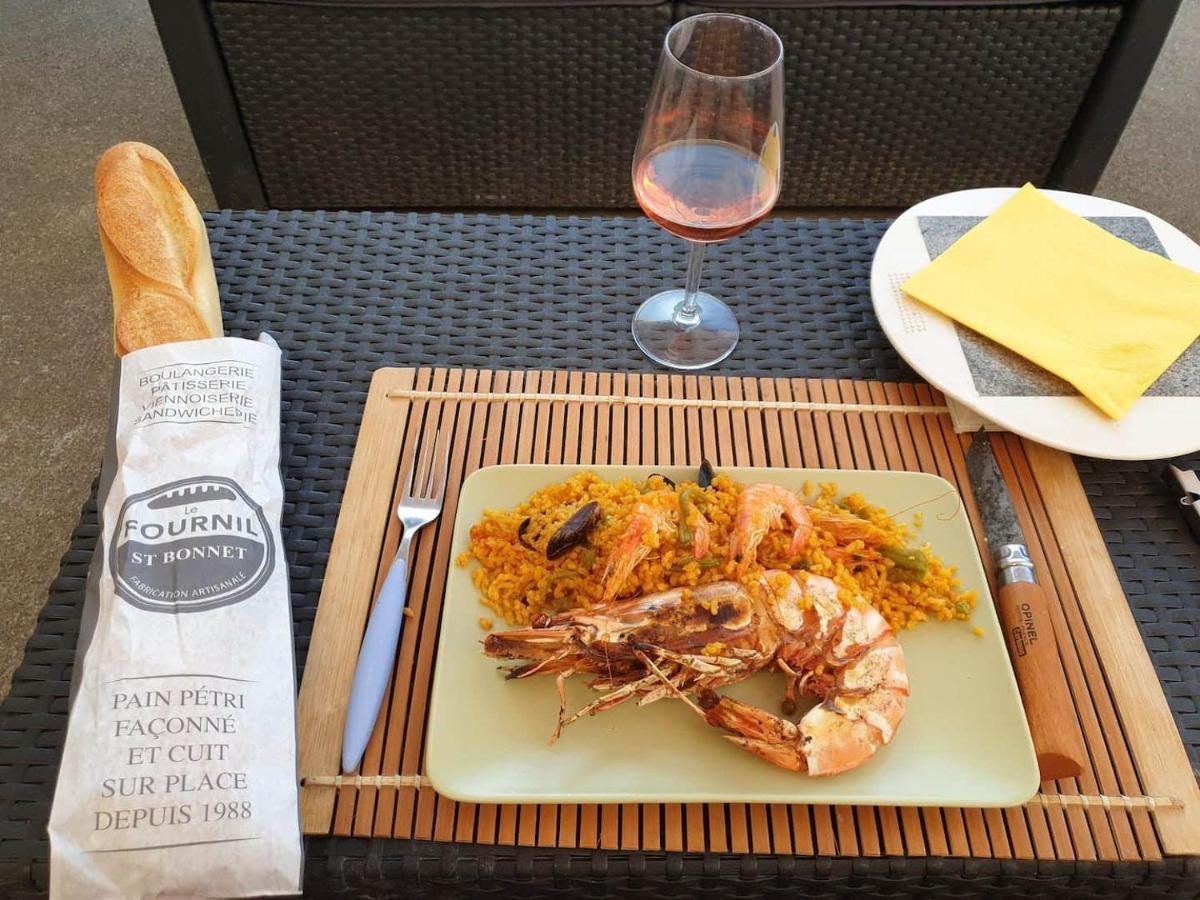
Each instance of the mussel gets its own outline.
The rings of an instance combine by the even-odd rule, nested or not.
[[[573,515],[556,530],[547,543],[545,554],[547,559],[552,560],[556,559],[575,547],[585,542],[591,531],[601,519],[601,510],[598,502],[592,501],[579,508]]]
[[[519,543],[527,549],[536,551],[536,547],[529,543],[525,536],[528,529],[531,523],[531,517],[526,517],[520,524],[517,531],[517,538]]]
[[[697,483],[700,487],[706,489],[711,486],[712,482],[715,477],[715,471],[710,463],[707,459],[703,458],[699,471]]]

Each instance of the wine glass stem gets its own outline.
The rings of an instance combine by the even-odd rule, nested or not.
[[[676,310],[674,318],[675,325],[681,329],[689,329],[695,327],[700,321],[697,298],[706,244],[701,242],[691,241],[684,298]]]

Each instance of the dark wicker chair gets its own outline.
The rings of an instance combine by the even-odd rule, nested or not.
[[[620,208],[632,206],[628,164],[663,34],[674,20],[708,8],[733,9],[761,18],[780,31],[786,46],[787,136],[783,207],[897,207],[949,189],[1025,182],[1085,191],[1095,186],[1149,72],[1181,0],[679,0],[151,0],[165,49],[220,206],[364,208]]]

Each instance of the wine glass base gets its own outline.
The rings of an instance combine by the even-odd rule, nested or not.
[[[706,293],[697,293],[696,300],[698,307],[697,324],[689,328],[680,327],[675,321],[676,311],[683,302],[685,292],[679,288],[656,294],[642,303],[632,320],[632,334],[639,348],[655,362],[674,369],[694,370],[712,366],[726,358],[736,346],[739,336],[739,327],[732,311],[725,303]]]

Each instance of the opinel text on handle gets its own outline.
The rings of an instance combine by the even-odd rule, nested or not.
[[[1000,590],[999,605],[1012,661],[1024,704],[1042,779],[1053,780],[1079,775],[1087,757],[1065,673],[1059,658],[1046,597],[1041,586],[1033,582],[1018,582],[1005,585]]]

